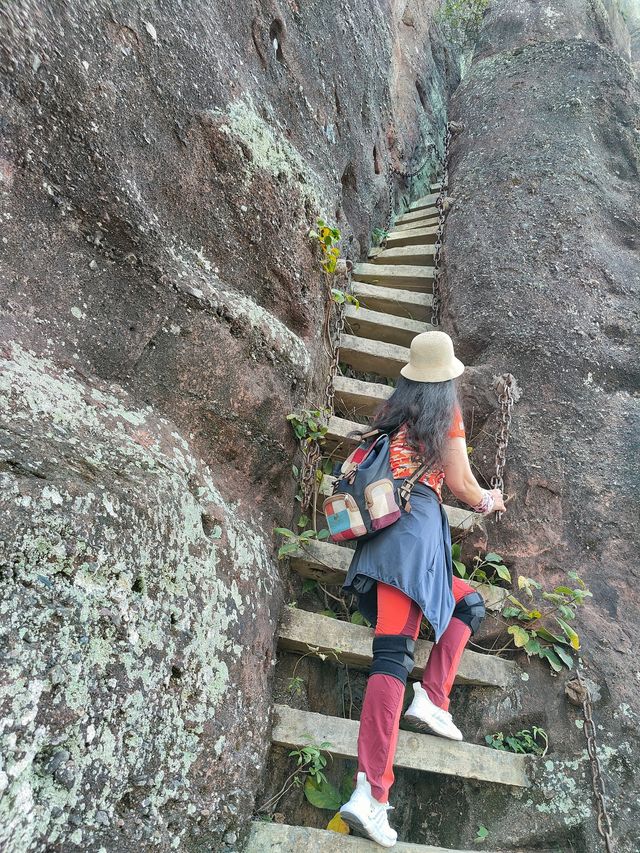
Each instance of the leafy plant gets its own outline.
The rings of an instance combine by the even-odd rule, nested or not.
[[[304,688],[304,680],[302,677],[293,675],[289,680],[287,687],[288,692],[292,696],[301,696]]]
[[[465,47],[474,43],[478,35],[484,14],[489,4],[489,0],[443,0],[435,18],[442,28],[445,38],[450,42]]]
[[[313,779],[307,779],[304,788],[305,796],[310,803],[320,809],[329,809],[337,812],[327,825],[327,829],[349,835],[349,829],[340,816],[338,809],[350,799],[355,786],[353,782],[352,773],[348,772],[344,774],[339,790],[326,779],[317,785]]]
[[[304,793],[306,798],[311,804],[320,809],[326,809],[334,812],[338,810],[342,804],[339,791],[324,777],[321,782],[310,776],[306,780],[304,786]]]
[[[366,627],[371,627],[371,623],[364,617],[360,611],[356,610],[351,615],[350,620],[352,624],[363,625],[368,626]]]
[[[328,426],[325,422],[329,414],[327,410],[313,410],[304,409],[289,414],[285,417],[291,424],[295,434],[298,439],[307,443],[315,440],[322,443],[328,430]]]
[[[477,831],[476,836],[476,841],[485,841],[489,834],[488,829],[484,825],[480,824]]]
[[[330,292],[331,294],[331,299],[338,304],[343,304],[345,303],[354,305],[358,310],[360,307],[360,302],[356,297],[337,288],[331,288]]]
[[[389,234],[388,230],[377,227],[372,230],[371,241],[373,246],[378,246],[387,238]]]
[[[548,749],[548,736],[545,730],[534,725],[531,729],[524,729],[519,731],[512,735],[505,736],[502,732],[498,732],[485,736],[485,742],[492,748],[497,750],[523,754],[531,754],[539,756],[544,756]]]
[[[321,752],[331,746],[331,742],[323,742],[318,745],[314,743],[310,735],[306,734],[302,736],[309,742],[305,745],[293,750],[289,752],[289,757],[295,757],[299,768],[303,767],[308,776],[318,783],[326,781],[326,777],[323,771],[327,764],[327,760]]]
[[[314,743],[310,735],[306,734],[302,736],[309,742],[289,752],[289,757],[296,758],[296,766],[294,770],[289,776],[280,790],[257,809],[257,813],[272,812],[283,795],[293,787],[302,787],[307,795],[307,784],[311,779],[314,786],[320,787],[327,782],[324,772],[327,763],[327,759],[322,753],[330,747],[331,743],[326,741],[318,745]]]
[[[325,529],[317,531],[311,529],[301,532],[296,532],[286,528],[280,527],[273,529],[286,540],[279,548],[278,553],[278,559],[282,559],[287,556],[295,553],[311,540],[325,540],[329,535],[329,531]]]
[[[340,249],[335,245],[340,239],[341,234],[339,229],[328,225],[323,219],[319,218],[316,220],[317,230],[311,229],[309,232],[309,237],[318,240],[322,253],[322,267],[325,272],[332,274],[335,272],[337,261],[340,255]]]
[[[592,594],[577,573],[572,571],[567,576],[575,586],[563,585],[556,586],[552,592],[543,591],[541,584],[536,580],[522,576],[518,577],[518,586],[530,600],[530,606],[524,603],[513,595],[506,596],[508,604],[502,608],[502,617],[516,619],[520,624],[512,625],[507,629],[516,647],[523,648],[529,657],[534,655],[547,660],[552,669],[557,672],[562,670],[563,665],[570,669],[574,666],[570,650],[580,650],[580,637],[569,622],[575,618],[577,607],[583,604]],[[545,608],[545,602],[549,602],[550,606]]]
[[[474,581],[496,585],[503,581],[511,583],[511,575],[508,569],[504,564],[501,556],[493,552],[489,552],[482,556],[478,555],[474,557],[474,567],[470,572],[461,560],[461,545],[455,542],[452,546],[452,560],[457,574],[462,578],[468,581]]]

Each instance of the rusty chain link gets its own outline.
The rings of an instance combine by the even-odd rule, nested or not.
[[[393,203],[394,186],[393,175],[410,180],[422,172],[432,159],[432,150],[434,146],[431,142],[428,146],[428,151],[422,160],[419,166],[413,169],[403,169],[389,165],[387,173],[388,211],[386,223],[384,231],[388,233],[391,228],[394,216]]]
[[[393,195],[394,191],[393,178],[394,175],[407,180],[411,180],[423,171],[432,159],[432,152],[436,145],[432,142],[426,144],[426,153],[415,167],[408,166],[404,169],[387,163],[387,181],[388,203],[388,212],[385,229],[386,233],[390,230],[393,219]],[[421,147],[424,142],[422,133],[421,133],[419,142],[416,147]]]
[[[329,294],[328,310],[330,313],[325,327],[327,340],[330,350],[330,361],[323,401],[322,416],[327,422],[334,413],[334,401],[335,393],[334,380],[339,367],[339,358],[340,342],[345,323],[345,308],[346,302],[336,303]],[[303,456],[303,463],[301,475],[301,508],[303,512],[309,509],[317,490],[317,478],[318,466],[322,458],[322,449],[318,440],[313,439],[310,443],[305,439],[301,439],[300,444]],[[344,263],[344,275],[347,283],[346,292],[350,293],[352,289],[351,276],[353,263],[347,259]],[[332,274],[324,274],[330,278],[326,279],[330,291],[333,278]],[[331,313],[335,304],[334,327],[332,332]],[[315,528],[315,515],[311,522]]]
[[[441,301],[439,282],[441,271],[441,255],[444,236],[445,210],[445,201],[448,184],[448,162],[449,146],[451,138],[451,125],[447,123],[445,131],[442,155],[439,158],[441,170],[440,189],[436,203],[438,211],[438,221],[434,251],[434,273],[432,299],[431,325],[439,326]]]
[[[614,853],[614,846],[611,821],[606,808],[606,794],[602,770],[597,753],[596,731],[592,713],[591,695],[588,687],[584,681],[578,664],[576,671],[577,679],[582,689],[582,707],[584,715],[584,731],[587,742],[587,751],[589,756],[592,775],[592,782],[594,795],[597,807],[597,825],[598,831],[603,840],[606,853]]]
[[[500,407],[499,426],[496,436],[495,474],[491,479],[491,487],[503,491],[504,487],[503,474],[506,461],[506,454],[509,438],[509,432],[512,416],[513,405],[515,401],[514,388],[515,380],[511,373],[506,373],[498,378],[494,386]],[[498,511],[495,515],[497,519],[501,519],[502,513]]]

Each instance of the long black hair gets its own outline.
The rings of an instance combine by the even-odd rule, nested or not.
[[[438,382],[417,382],[399,376],[393,395],[377,410],[371,427],[391,435],[403,424],[407,424],[407,442],[421,462],[425,462],[434,467],[439,466],[442,462],[455,411],[459,405],[456,386],[453,380]]]

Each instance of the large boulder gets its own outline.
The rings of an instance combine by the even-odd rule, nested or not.
[[[536,578],[549,588],[574,569],[584,578],[594,597],[577,618],[585,670],[593,691],[600,757],[605,773],[617,850],[637,850],[639,738],[638,670],[634,649],[640,619],[637,568],[638,406],[637,307],[640,293],[639,86],[631,66],[635,47],[615,6],[570,0],[550,4],[496,0],[486,16],[472,66],[452,101],[451,115],[461,126],[451,145],[450,194],[454,201],[446,226],[445,324],[454,332],[462,358],[496,374],[511,371],[520,387],[510,432],[505,492],[513,496],[505,516],[490,529],[491,546],[512,563],[514,573]],[[553,749],[542,769],[542,788],[549,799],[503,808],[503,814],[486,814],[491,837],[526,846],[563,844],[582,851],[599,849],[581,709],[572,707],[563,696],[564,680],[536,674],[517,700],[523,722],[547,725]],[[486,439],[478,461],[485,474],[491,474],[492,446]],[[485,712],[486,727],[496,721],[494,708]]]
[[[342,252],[357,260],[388,216],[388,177],[397,196],[409,186],[388,171],[422,166],[421,184],[432,175],[449,92],[457,82],[457,63],[429,25],[430,3],[383,4],[361,0],[320,13],[308,3],[165,2],[144,7],[125,2],[46,3],[18,0],[0,10],[2,240],[0,244],[2,375],[0,643],[7,662],[0,684],[0,847],[13,853],[25,850],[237,849],[251,811],[269,740],[270,679],[276,622],[286,586],[273,561],[273,526],[292,523],[294,441],[283,415],[302,404],[318,406],[327,370],[322,337],[328,290],[308,231],[320,214],[343,229]]]

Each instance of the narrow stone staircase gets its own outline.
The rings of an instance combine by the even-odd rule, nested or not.
[[[440,185],[432,185],[432,192],[412,204],[408,212],[397,219],[382,248],[371,250],[368,262],[356,265],[352,275],[353,291],[362,307],[346,306],[345,331],[340,341],[340,361],[357,372],[394,380],[409,357],[409,345],[415,335],[433,328],[425,319],[430,314],[434,275],[433,260],[438,218],[437,201]],[[525,756],[493,750],[488,747],[401,730],[394,766],[522,788],[529,786]],[[372,629],[287,606],[279,626],[278,649],[291,653],[308,654],[310,647],[354,668],[368,669],[371,663]],[[358,721],[324,715],[275,704],[272,744],[293,749],[301,745],[310,731],[317,742],[330,742],[329,752],[345,758],[357,758]],[[332,853],[373,851],[380,848],[368,840],[317,829],[256,821],[252,827],[247,853]],[[389,384],[339,376],[335,380],[336,409],[342,414],[331,417],[325,444],[336,459],[344,459],[356,444],[347,434],[360,426],[394,390]],[[354,552],[347,548],[325,542],[311,542],[290,558],[291,568],[302,576],[330,584],[342,584]],[[456,682],[502,689],[512,685],[518,677],[516,664],[493,656],[464,651]],[[482,518],[468,510],[446,506],[451,529],[464,534],[483,524]],[[421,639],[416,644],[415,665],[411,678],[420,679],[432,644]],[[394,849],[401,853],[461,853],[465,852],[399,842]]]

